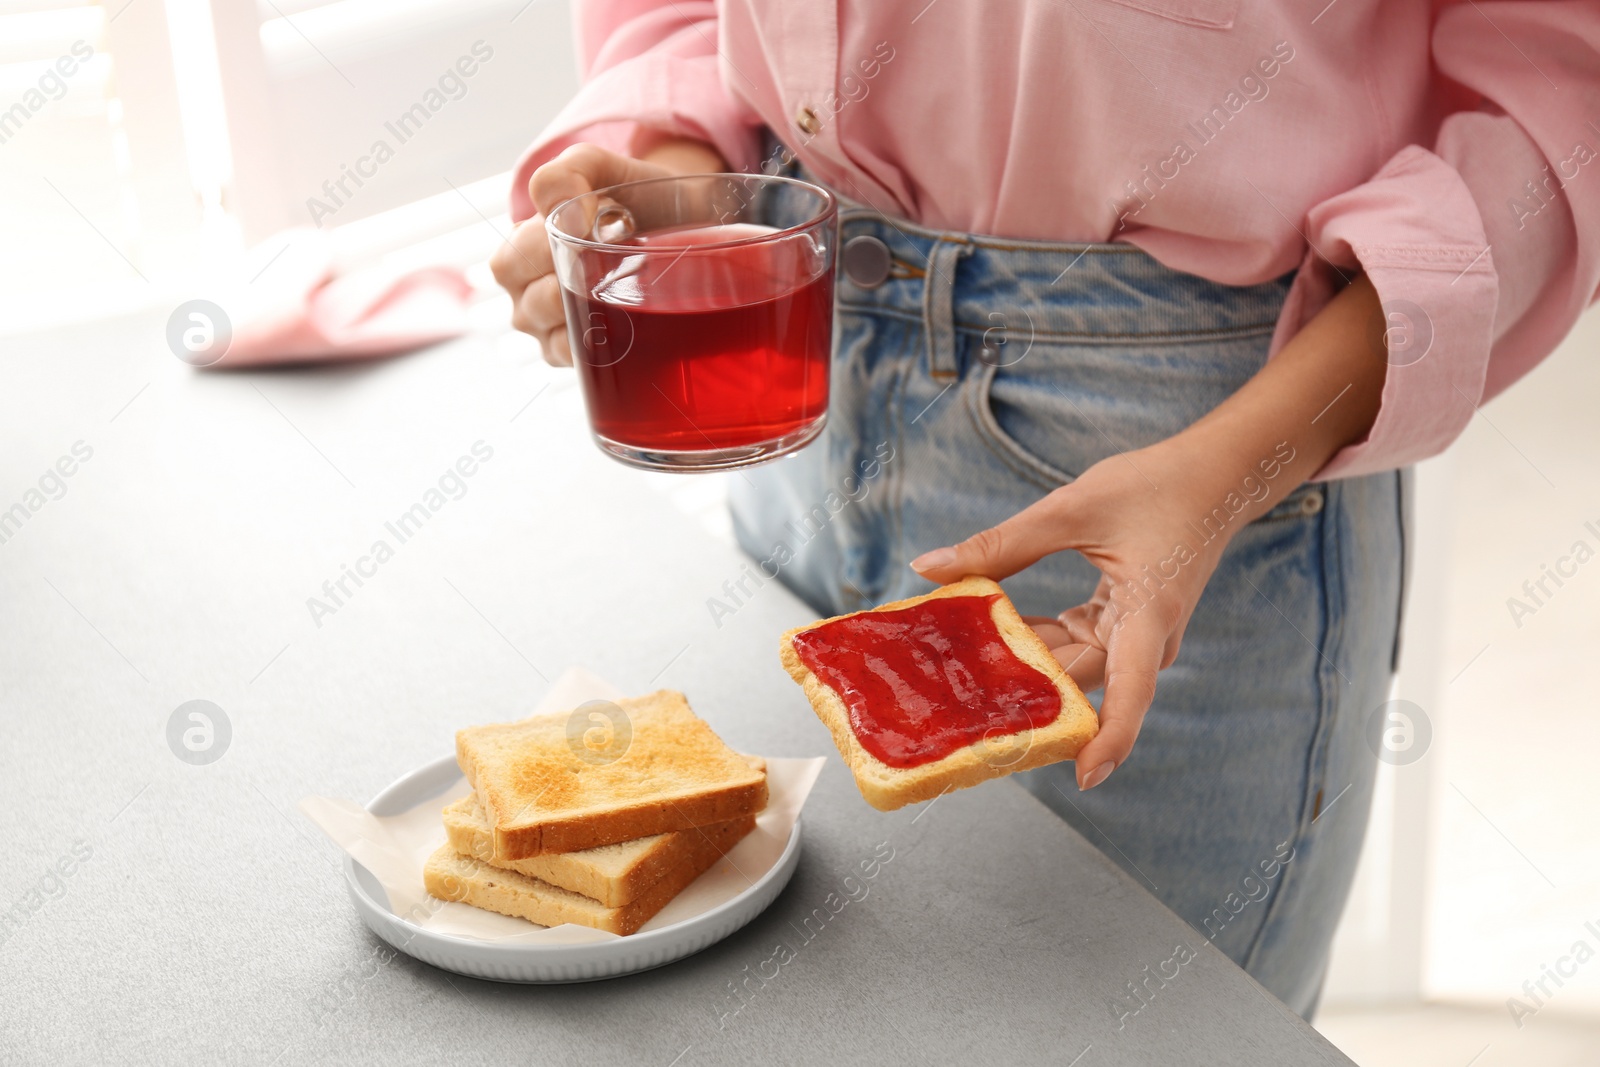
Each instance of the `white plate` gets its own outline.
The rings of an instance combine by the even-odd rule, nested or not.
[[[739,895],[705,913],[662,928],[594,943],[541,945],[492,942],[435,933],[403,920],[391,910],[385,890],[366,868],[347,856],[343,865],[352,899],[366,926],[396,949],[445,970],[483,979],[521,983],[564,983],[590,981],[629,974],[662,966],[702,950],[736,932],[767,908],[790,880],[800,855],[801,828],[798,819],[777,862]],[[367,810],[378,816],[397,815],[440,795],[463,779],[454,755],[441,758],[399,779],[368,802]]]

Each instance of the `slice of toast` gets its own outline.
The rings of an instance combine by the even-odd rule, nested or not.
[[[657,835],[576,852],[554,853],[496,864],[493,852],[493,829],[476,794],[470,794],[443,809],[443,821],[451,847],[462,855],[514,871],[595,900],[608,907],[622,907],[638,899],[670,871],[699,862],[707,849],[721,856],[725,835],[735,832],[740,839],[753,823],[753,815],[712,826]]]
[[[712,828],[688,833],[708,844],[664,872],[651,886],[624,906],[609,906],[599,901],[515,871],[503,869],[458,853],[447,843],[433,853],[424,866],[424,883],[428,893],[440,899],[465,903],[479,908],[527,920],[546,927],[570,922],[626,936],[636,931],[693,881],[716,864],[728,850],[755,827],[755,816],[747,816]]]
[[[1092,707],[1046,645],[1022,619],[996,582],[983,577],[968,577],[924,595],[886,604],[870,611],[847,614],[793,629],[782,635],[780,654],[784,667],[803,688],[818,717],[828,727],[864,798],[878,810],[892,810],[937,796],[950,789],[965,788],[990,779],[1072,758],[1098,733],[1098,719]],[[1048,678],[1060,695],[1060,708],[1054,720],[1041,727],[1002,732],[991,730],[982,738],[928,762],[908,767],[891,766],[866,749],[853,727],[850,707],[841,693],[818,677],[805,663],[795,645],[796,636],[839,620],[910,608],[938,597],[996,597],[990,611],[1001,638],[1016,657]],[[941,658],[936,649],[926,651],[933,660]]]
[[[666,690],[620,701],[608,710],[622,718],[610,724],[617,753],[598,758],[582,744],[581,736],[588,714],[582,707],[571,713],[541,716],[519,722],[463,729],[457,733],[457,762],[478,796],[492,826],[494,862],[501,863],[547,854],[579,851],[667,832],[722,823],[762,810],[767,800],[766,775],[725,745],[704,721],[696,716],[681,693]]]

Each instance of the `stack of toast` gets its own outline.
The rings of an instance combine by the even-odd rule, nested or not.
[[[448,841],[426,863],[423,876],[429,894],[548,926],[571,922],[622,935],[633,933],[752,830],[768,796],[764,762],[735,753],[692,711],[682,693],[662,691],[604,706],[604,746],[589,746],[586,709],[459,731],[456,757],[474,792],[443,809]]]

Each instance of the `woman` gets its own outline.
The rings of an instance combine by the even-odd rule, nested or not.
[[[1023,776],[1033,792],[1293,1008],[1310,1017],[1362,839],[1376,764],[1363,734],[1386,695],[1396,650],[1405,554],[1404,466],[1446,448],[1482,404],[1543,359],[1595,297],[1600,274],[1600,30],[1600,4],[1581,2],[1066,0],[801,3],[797,0],[616,0],[576,4],[585,87],[524,155],[512,193],[519,229],[495,257],[496,276],[515,298],[515,325],[541,339],[552,363],[571,362],[540,212],[599,185],[677,172],[787,168],[831,187],[844,202],[833,395],[826,437],[797,457],[731,481],[740,544],[760,558],[841,481],[875,470],[869,490],[802,546],[781,577],[824,615],[850,611],[976,572],[998,578],[1086,691],[1104,686],[1101,732],[1076,761]]]

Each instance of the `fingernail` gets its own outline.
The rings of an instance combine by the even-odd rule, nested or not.
[[[1109,777],[1116,765],[1114,761],[1105,761],[1086,775],[1080,786],[1080,791],[1087,791],[1096,787]]]
[[[956,562],[956,551],[948,546],[927,552],[910,562],[911,568],[919,572],[948,566]]]

